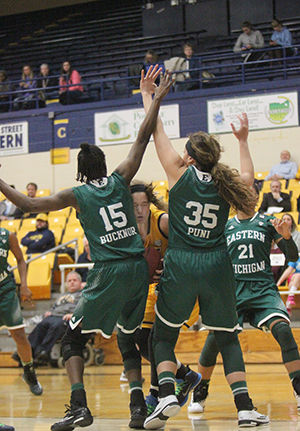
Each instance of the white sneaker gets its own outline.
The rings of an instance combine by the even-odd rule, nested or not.
[[[268,424],[269,422],[269,417],[261,414],[255,410],[246,410],[244,411],[239,411],[238,414],[238,426],[241,427],[252,427],[257,426],[263,424]]]
[[[128,382],[128,380],[126,376],[125,371],[123,370],[120,376],[120,381],[123,382]]]
[[[188,413],[203,413],[204,411],[206,399],[199,401],[194,401],[194,391],[192,394],[191,401],[188,407]]]
[[[144,423],[144,429],[158,429],[163,428],[166,422],[169,418],[174,416],[178,414],[180,410],[180,406],[177,399],[176,395],[170,395],[160,399],[160,400],[154,411],[151,415],[147,417]]]
[[[294,395],[296,399],[297,403],[297,411],[300,416],[300,395],[297,394],[295,390],[294,392]]]

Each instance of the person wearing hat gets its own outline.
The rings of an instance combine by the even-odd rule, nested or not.
[[[54,247],[55,247],[55,239],[54,235],[52,231],[48,229],[48,217],[46,213],[41,213],[36,216],[36,230],[27,233],[23,239],[22,237],[21,244],[27,247],[26,253],[29,254],[38,253],[42,253]]]

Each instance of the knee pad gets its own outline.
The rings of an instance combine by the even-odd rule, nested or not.
[[[67,361],[70,357],[75,356],[79,356],[83,358],[83,351],[89,337],[88,335],[83,335],[80,328],[78,327],[73,331],[68,325],[68,327],[62,340],[62,353],[64,361]]]
[[[282,358],[284,363],[290,362],[299,359],[299,353],[297,345],[294,338],[290,327],[288,323],[284,321],[279,322],[275,323],[271,330],[272,334],[280,346],[282,353]]]
[[[199,360],[199,364],[204,367],[210,367],[215,365],[216,363],[217,356],[219,352],[219,351],[215,338],[214,333],[210,332],[207,337],[206,341],[201,353]]]
[[[230,374],[234,372],[244,372],[245,368],[241,349],[240,344],[238,338],[237,331],[233,332],[221,331],[215,331],[215,337],[218,348],[222,356],[224,369],[226,375]]]
[[[171,361],[177,364],[176,358],[174,352],[175,347],[179,334],[180,328],[173,328],[168,326],[161,321],[157,317],[153,330],[153,338],[152,342],[156,366],[160,363],[166,361]]]
[[[124,365],[125,371],[128,371],[134,369],[141,369],[141,356],[135,345],[135,334],[125,334],[120,330],[118,328],[117,338],[118,346],[121,353]]]

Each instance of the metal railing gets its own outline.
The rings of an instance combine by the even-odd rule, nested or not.
[[[60,250],[70,244],[75,243],[75,261],[79,260],[78,259],[78,239],[76,238],[54,247],[36,256],[30,258],[25,261],[25,262],[27,265],[32,262],[36,260],[40,259],[49,254],[57,251]],[[18,268],[17,264],[16,266],[12,267],[9,268],[10,273],[11,272]]]

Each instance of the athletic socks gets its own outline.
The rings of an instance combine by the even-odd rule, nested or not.
[[[142,387],[142,382],[140,381],[135,381],[130,383],[130,404],[131,406],[138,405],[144,405],[145,403]]]
[[[71,406],[82,407],[87,407],[86,393],[84,387],[83,383],[76,383],[71,386],[71,400],[70,402]]]
[[[165,372],[160,373],[158,377],[159,387],[159,397],[162,398],[166,397],[169,395],[175,395],[175,377],[174,373],[165,371]]]
[[[158,398],[159,388],[155,386],[150,385],[150,393],[153,397]]]
[[[251,410],[255,409],[254,408],[251,398],[249,396],[246,381],[238,381],[240,382],[235,382],[230,385],[232,392],[234,396],[234,400],[236,407],[238,411]]]

